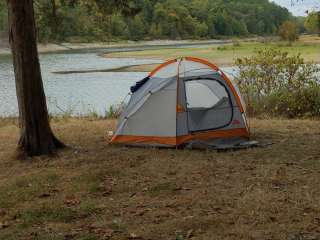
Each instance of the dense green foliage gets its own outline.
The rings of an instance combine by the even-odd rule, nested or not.
[[[320,33],[320,13],[316,12],[311,12],[306,19],[305,24],[304,22],[305,29],[306,29],[308,33]]]
[[[249,113],[256,115],[264,114],[268,114],[272,116],[297,117],[310,116],[320,116],[320,84],[319,74],[320,68],[314,64],[305,64],[304,59],[300,55],[290,56],[285,52],[275,49],[259,50],[256,55],[248,58],[238,59],[236,63],[240,70],[240,74],[237,80],[239,87],[249,106]]]
[[[0,37],[1,37],[6,34],[8,23],[6,4],[4,0],[0,0]]]
[[[258,35],[275,34],[282,23],[292,17],[288,10],[266,0],[130,0],[126,1],[122,0],[34,0],[38,30],[39,41],[69,41],[100,40],[104,41],[122,39],[140,40],[145,39],[162,39],[211,38],[219,36],[236,36],[253,34]],[[0,5],[0,18],[5,12],[5,8]],[[6,24],[0,19],[0,31]]]

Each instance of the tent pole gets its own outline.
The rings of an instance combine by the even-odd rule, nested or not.
[[[178,150],[178,141],[177,143],[178,137],[178,112],[179,96],[179,88],[180,84],[179,86],[180,80],[180,65],[182,61],[182,58],[180,59],[179,60],[177,71],[177,82],[176,99],[176,150]]]

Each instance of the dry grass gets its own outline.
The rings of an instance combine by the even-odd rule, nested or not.
[[[299,38],[299,42],[307,43],[320,44],[320,37],[317,35],[301,35]]]
[[[107,131],[114,128],[116,122],[109,120],[88,120],[66,119],[53,121],[54,131],[63,141],[70,144],[72,148],[62,151],[53,160],[42,157],[31,159],[27,162],[20,162],[11,158],[18,138],[18,128],[13,120],[0,120],[0,239],[60,239],[115,239],[209,239],[319,239],[320,235],[320,149],[320,136],[319,121],[303,120],[253,120],[254,138],[271,140],[275,144],[269,147],[227,152],[174,150],[142,149],[108,146],[105,137]]]
[[[188,56],[192,56],[209,59],[219,66],[233,66],[236,59],[239,58],[248,57],[254,54],[256,50],[267,48],[278,48],[291,54],[300,54],[304,58],[306,62],[313,62],[320,63],[320,37],[308,35],[306,36],[301,36],[300,40],[290,45],[285,42],[273,41],[262,43],[264,42],[253,42],[239,41],[238,44],[232,44],[205,46],[201,46],[190,48],[163,49],[139,51],[133,51],[104,54],[105,57],[118,58],[125,58],[129,57],[140,58],[160,59],[165,60]],[[121,69],[124,71],[149,71],[154,66],[146,65],[140,67],[130,67],[127,69]]]

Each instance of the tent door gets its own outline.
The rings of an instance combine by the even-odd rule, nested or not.
[[[189,132],[195,132],[218,129],[223,128],[227,126],[232,122],[233,114],[233,109],[230,94],[227,89],[225,85],[219,81],[214,79],[197,79],[195,80],[185,80],[185,86],[186,100],[188,119],[188,124]]]

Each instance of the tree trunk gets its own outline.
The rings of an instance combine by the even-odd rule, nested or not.
[[[58,24],[59,26],[58,20],[57,9],[56,0],[51,0],[52,14],[51,12],[52,16],[52,27],[54,38],[54,40],[57,40],[58,32]]]
[[[19,117],[20,121],[21,135],[18,146],[20,151],[28,156],[34,156],[51,154],[58,148],[64,147],[63,143],[56,139],[52,132],[50,127],[45,95],[43,86],[37,48],[35,21],[34,17],[33,0],[7,0],[9,16],[9,39],[12,51],[14,67],[16,88],[19,110]]]

